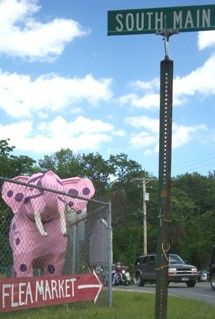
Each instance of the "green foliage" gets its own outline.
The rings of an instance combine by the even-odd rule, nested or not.
[[[0,176],[10,178],[19,175],[30,175],[35,172],[47,170],[52,170],[62,178],[67,178],[71,176],[87,176],[92,179],[96,189],[95,199],[112,201],[113,244],[114,260],[119,260],[128,265],[132,265],[135,261],[136,257],[143,252],[143,189],[140,181],[144,178],[148,181],[146,190],[149,194],[150,200],[146,202],[147,212],[147,222],[148,252],[155,252],[157,243],[157,227],[159,220],[159,185],[158,180],[145,171],[137,161],[130,160],[126,154],[110,155],[109,159],[105,159],[98,153],[81,154],[76,155],[69,149],[63,149],[51,155],[46,155],[36,163],[33,159],[27,156],[13,156],[14,146],[9,146],[9,140],[0,140]],[[175,252],[200,267],[207,267],[211,249],[215,242],[215,234],[214,230],[215,220],[215,171],[211,171],[207,176],[203,176],[196,172],[180,175],[172,179],[171,204],[171,220],[169,229],[170,233],[171,252]],[[5,213],[6,205],[0,200],[1,208],[0,217],[11,218],[11,214]],[[0,219],[0,228],[4,220]]]
[[[8,157],[10,153],[14,150],[15,147],[13,146],[9,146],[9,139],[5,140],[0,140],[0,156]]]
[[[114,174],[117,180],[120,182],[130,181],[133,178],[143,173],[143,171],[140,164],[135,161],[131,160],[128,160],[128,156],[126,154],[120,153],[122,154],[114,155],[110,155],[110,160],[109,158],[110,165],[112,165],[115,171]]]
[[[123,225],[123,227],[119,227],[115,228],[115,230],[113,234],[113,238],[114,254],[115,258],[114,262],[120,261],[121,263],[130,267],[130,271],[132,269],[135,259],[136,261],[137,254],[142,254],[142,240],[141,242],[142,235],[142,228],[141,226],[137,227],[134,223],[129,225]]]
[[[20,175],[24,175],[28,174],[31,175],[35,170],[34,164],[37,162],[31,158],[30,157],[21,155],[22,156],[16,156],[9,154],[14,150],[15,146],[9,146],[9,139],[7,140],[0,140],[0,176],[10,178]]]
[[[50,156],[46,155],[45,155],[43,159],[39,160],[39,170],[51,170],[55,172],[58,176],[62,178],[66,178],[72,176],[77,176],[81,175],[81,158],[79,155],[75,156],[71,150],[67,149],[62,149]]]
[[[177,177],[173,181],[174,186],[176,187],[185,193],[186,193],[189,198],[192,199],[195,205],[193,212],[195,215],[204,213],[209,210],[214,209],[215,197],[215,186],[214,179],[207,176],[203,176],[198,173],[194,172],[196,173],[182,175]]]

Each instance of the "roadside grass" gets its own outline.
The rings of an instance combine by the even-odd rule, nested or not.
[[[0,318],[5,319],[69,319],[73,318],[78,319],[129,319],[154,319],[154,315],[155,295],[144,293],[113,291],[113,306],[111,307],[102,306],[98,304],[94,305],[92,302],[76,303],[64,306],[46,307],[11,313],[1,313]],[[170,296],[168,299],[168,319],[210,319],[215,318],[215,306],[205,303],[193,300],[179,298]]]

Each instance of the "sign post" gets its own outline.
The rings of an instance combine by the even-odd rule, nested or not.
[[[199,6],[156,8],[108,11],[108,35],[119,35],[142,34],[154,33],[164,36],[165,52],[165,59],[161,61],[160,66],[160,128],[159,151],[159,190],[160,200],[158,220],[157,256],[156,271],[157,269],[156,284],[156,292],[155,319],[166,319],[167,315],[168,277],[169,252],[170,248],[169,232],[170,216],[171,173],[172,126],[172,103],[173,81],[173,61],[169,59],[167,47],[170,35],[180,32],[215,30],[215,5],[203,5]]]
[[[161,61],[160,66],[160,129],[159,152],[159,196],[160,200],[159,211],[158,234],[157,241],[156,282],[156,294],[155,317],[157,319],[162,319],[166,318],[167,314],[168,277],[169,252],[170,246],[169,234],[170,214],[170,205],[171,183],[171,161],[172,139],[172,111],[173,65],[173,61],[169,59],[168,55],[166,55],[164,60]]]

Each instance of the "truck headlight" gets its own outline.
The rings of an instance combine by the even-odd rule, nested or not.
[[[170,267],[168,271],[170,274],[175,273],[176,273],[177,269],[172,267],[171,268]]]

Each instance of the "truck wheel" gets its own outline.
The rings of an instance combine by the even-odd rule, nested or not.
[[[194,287],[195,287],[196,283],[196,281],[189,281],[186,283],[187,287],[191,287],[189,288]]]
[[[140,275],[141,274],[136,274],[136,282],[139,287],[143,287],[145,283],[142,279]]]
[[[215,273],[214,271],[211,275],[211,279],[210,280],[212,289],[215,290]]]

